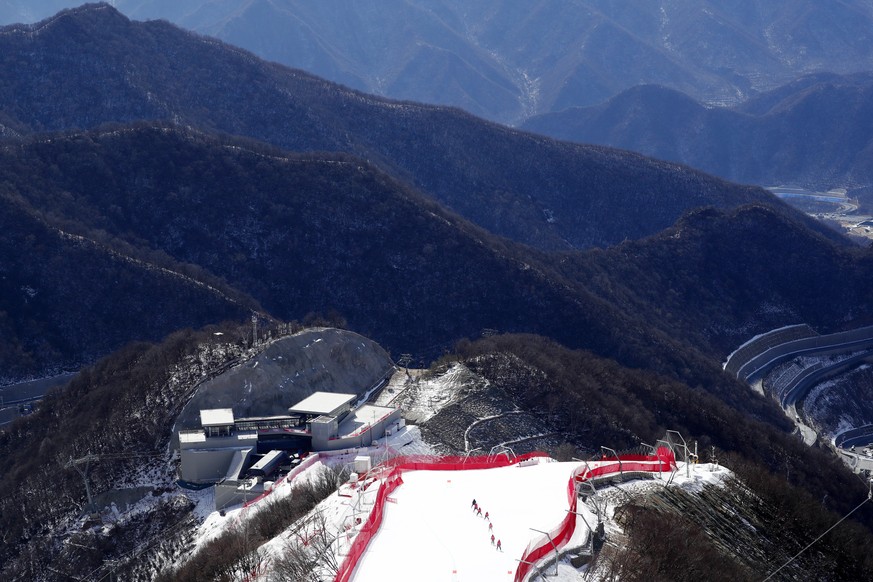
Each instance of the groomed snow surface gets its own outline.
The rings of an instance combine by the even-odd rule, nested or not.
[[[460,471],[441,471],[419,470],[402,473],[403,484],[394,491],[386,505],[382,525],[361,559],[353,577],[354,582],[383,582],[387,580],[458,581],[512,580],[520,558],[531,539],[540,535],[529,528],[549,531],[563,520],[569,507],[567,493],[568,482],[578,463],[543,462],[535,465]],[[502,552],[491,544],[488,522],[483,516],[489,512],[495,538],[502,541]],[[474,498],[482,509],[481,518],[471,507]]]
[[[352,577],[353,582],[400,580],[479,581],[511,581],[528,542],[543,536],[535,530],[550,531],[566,517],[569,506],[567,487],[573,471],[580,465],[575,462],[563,463],[540,457],[530,465],[459,471],[413,470],[402,472],[403,483],[393,491],[386,504],[382,524],[364,552]],[[271,564],[287,552],[287,544],[324,532],[338,564],[346,557],[357,529],[371,511],[380,485],[378,480],[366,487],[345,485],[324,501],[308,516],[263,546],[264,570],[257,580],[270,580]],[[597,492],[607,504],[602,509],[609,536],[621,530],[611,519],[615,508],[650,489],[669,485],[695,492],[724,479],[731,472],[716,465],[691,465],[688,478],[682,462],[674,475],[666,472],[658,479],[625,482],[619,491],[607,486]],[[270,496],[247,509],[230,508],[223,515],[211,510],[211,495],[196,493],[199,508],[207,515],[197,534],[194,550],[229,528],[238,527],[269,505],[269,501],[292,493],[292,483],[281,483]],[[407,427],[388,438],[391,455],[432,455],[416,427]],[[384,455],[384,445],[321,458],[293,481],[297,484],[318,474],[326,466],[344,466],[361,453],[377,459]],[[588,504],[579,503],[575,532],[565,549],[583,546],[589,534],[585,522],[594,526],[598,520]],[[578,581],[583,574],[564,559],[559,563],[558,576],[554,578],[554,566],[548,566],[549,580],[556,582]],[[489,512],[495,538],[502,540],[503,552],[492,547],[485,512]],[[478,517],[471,507],[474,497],[482,509],[483,517]],[[332,580],[335,572],[327,570],[319,573],[323,580]],[[590,461],[592,469],[601,461]]]
[[[392,502],[387,502],[382,525],[364,553],[352,578],[352,582],[369,582],[390,580],[457,581],[511,581],[528,542],[542,537],[536,530],[550,531],[565,517],[568,508],[567,483],[578,463],[562,463],[540,458],[535,465],[464,471],[410,471],[403,473],[403,483],[391,495]],[[682,462],[672,477],[672,485],[697,493],[707,484],[718,484],[731,473],[723,467],[709,464],[691,465],[687,470]],[[604,508],[608,531],[621,531],[610,519],[617,506],[626,502],[628,494],[636,497],[651,489],[665,486],[672,474],[665,473],[658,479],[626,482],[621,487],[622,491]],[[598,519],[587,505],[580,503],[576,509],[583,519],[577,519],[574,535],[565,548],[584,546],[589,534],[586,524],[596,525]],[[559,564],[557,578],[553,566],[548,566],[549,580],[560,582],[582,579],[583,573],[570,565],[565,558]],[[474,498],[482,508],[490,513],[495,535],[504,544],[502,553],[491,546],[488,522],[474,513],[470,505]],[[605,487],[600,494],[608,500],[613,497],[613,487]]]

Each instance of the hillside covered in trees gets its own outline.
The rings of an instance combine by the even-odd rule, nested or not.
[[[173,471],[167,447],[173,420],[199,382],[250,353],[244,325],[252,315],[268,325],[278,321],[329,322],[369,336],[393,354],[410,353],[420,365],[462,363],[503,393],[519,410],[543,418],[580,449],[597,447],[601,438],[627,447],[671,428],[732,454],[746,477],[776,504],[779,485],[789,482],[828,509],[844,511],[864,492],[858,481],[822,449],[805,447],[791,435],[793,425],[777,405],[723,372],[721,362],[740,342],[771,328],[802,322],[826,332],[873,323],[872,250],[858,247],[759,189],[735,185],[685,167],[611,149],[568,144],[484,122],[457,110],[384,100],[347,89],[160,22],[133,23],[107,5],[90,5],[37,24],[0,28],[0,359],[7,382],[95,363],[0,436],[8,466],[2,485],[4,573],[24,577],[43,571],[40,555],[89,566],[135,546],[134,530],[121,533],[85,561],[74,549],[58,547],[51,528],[67,525],[85,495],[71,473],[57,483],[58,496],[49,493],[56,465],[93,448],[126,448],[156,455],[167,488]],[[871,515],[859,512],[865,528],[850,547],[829,541],[823,560],[848,576],[867,578]],[[157,522],[187,520],[188,505],[159,506]],[[104,485],[125,475],[133,462],[107,465],[100,477]],[[121,421],[138,418],[137,430],[119,431]],[[818,526],[830,518],[816,510],[808,522]],[[497,330],[498,337],[475,342],[485,330]],[[781,502],[801,522],[801,507]]]

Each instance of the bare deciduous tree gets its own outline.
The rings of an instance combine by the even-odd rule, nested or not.
[[[310,581],[315,582],[326,579],[334,579],[339,569],[340,563],[337,555],[336,546],[337,537],[334,525],[329,522],[323,512],[317,511],[289,533],[281,557],[273,561],[271,582],[299,582]]]

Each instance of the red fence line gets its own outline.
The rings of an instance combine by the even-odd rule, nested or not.
[[[350,549],[349,554],[342,563],[335,578],[335,582],[348,582],[361,556],[372,538],[377,532],[382,522],[385,502],[388,496],[402,483],[401,470],[395,467],[391,472],[377,493],[377,497],[374,506],[366,522],[357,535]]]
[[[547,453],[539,452],[534,452],[511,458],[503,455],[499,456],[478,456],[474,457],[452,456],[439,457],[419,456],[411,456],[397,457],[386,462],[386,466],[409,470],[444,470],[448,471],[463,470],[488,469],[513,465],[532,458],[550,457]]]
[[[367,546],[380,527],[387,498],[402,482],[401,473],[412,470],[441,470],[450,471],[484,469],[508,466],[533,458],[548,457],[546,453],[534,452],[511,459],[506,456],[490,457],[486,456],[468,457],[451,456],[443,457],[413,456],[397,457],[386,462],[381,468],[390,470],[384,482],[380,487],[373,507],[367,520],[355,538],[349,552],[337,572],[334,582],[348,582]],[[577,503],[575,483],[619,471],[669,471],[675,464],[673,452],[662,446],[653,456],[641,455],[621,455],[621,470],[618,461],[606,462],[590,470],[587,466],[576,469],[568,482],[567,492],[570,511],[560,524],[549,533],[556,547],[560,547],[570,540],[575,530]],[[544,536],[528,544],[517,569],[514,580],[518,582],[523,581],[535,563],[552,551],[552,543]]]
[[[519,562],[514,578],[514,582],[523,582],[537,561],[548,555],[555,547],[559,548],[567,543],[573,535],[576,521],[577,501],[575,481],[583,482],[603,475],[627,471],[670,471],[675,464],[675,457],[672,451],[665,447],[659,447],[654,455],[625,455],[614,461],[606,461],[594,468],[590,468],[586,465],[575,470],[568,483],[568,492],[570,511],[557,527],[550,531],[548,536],[541,536],[529,543]]]
[[[371,539],[375,536],[382,521],[385,503],[388,497],[402,482],[401,473],[410,470],[443,470],[450,471],[494,468],[512,465],[531,458],[548,457],[547,453],[533,452],[511,459],[505,456],[491,457],[484,456],[470,457],[449,456],[443,457],[413,456],[399,457],[386,461],[381,468],[391,469],[384,483],[380,487],[374,505],[366,522],[355,538],[348,555],[341,565],[334,580],[336,582],[348,582]]]

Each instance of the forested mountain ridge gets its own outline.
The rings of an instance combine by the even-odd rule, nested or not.
[[[165,252],[169,261],[197,266],[199,277],[213,278],[279,317],[292,320],[312,311],[339,310],[356,328],[391,346],[407,345],[425,353],[486,327],[539,333],[642,365],[648,356],[634,355],[633,346],[646,346],[646,334],[628,338],[615,330],[634,328],[635,311],[615,308],[610,293],[592,294],[587,283],[547,272],[537,255],[505,243],[442,210],[404,183],[411,183],[481,227],[550,249],[603,244],[641,236],[669,226],[686,210],[700,205],[735,206],[754,201],[840,240],[759,189],[736,186],[681,167],[614,150],[565,144],[486,123],[457,111],[377,99],[257,59],[240,50],[178,30],[165,22],[133,23],[107,5],[89,5],[32,26],[13,26],[0,30],[0,105],[17,133],[128,122],[140,119],[169,119],[170,125],[118,125],[91,133],[65,133],[13,140],[4,148],[6,183],[11,196],[26,197],[30,208],[53,221],[69,222],[92,239],[108,238],[131,248],[138,257]],[[235,132],[299,150],[338,150],[354,153],[298,158],[243,139],[222,140],[179,127],[183,122],[210,131]],[[397,301],[416,327],[378,326],[394,315]],[[470,264],[496,275],[494,282],[469,279]],[[388,237],[405,233],[416,243],[402,246]],[[439,317],[447,302],[454,308],[453,319]],[[302,206],[301,190],[320,193]],[[428,225],[420,233],[408,230],[417,219]],[[356,209],[370,195],[378,201]],[[283,224],[297,224],[292,232],[283,231]],[[274,197],[283,188],[295,195]],[[404,211],[420,218],[403,221]],[[426,216],[445,216],[437,224]],[[590,330],[583,340],[576,330]]]
[[[0,151],[0,181],[8,192],[66,231],[172,264],[190,265],[187,270],[283,320],[302,319],[308,312],[339,312],[351,328],[369,335],[390,349],[431,357],[486,328],[546,335],[572,348],[585,348],[630,367],[650,368],[702,386],[755,416],[771,416],[758,401],[743,401],[735,383],[722,375],[717,361],[730,346],[761,330],[806,316],[812,301],[808,295],[778,291],[780,310],[770,308],[777,290],[805,277],[804,263],[785,259],[801,253],[839,266],[845,290],[855,289],[855,304],[845,304],[835,287],[822,286],[815,299],[832,303],[833,326],[867,311],[865,253],[808,229],[797,217],[766,206],[745,207],[709,220],[687,217],[666,234],[594,252],[543,253],[497,237],[459,217],[360,160],[336,154],[289,154],[261,144],[162,125],[135,125],[67,135],[39,136],[18,140]],[[717,281],[721,269],[728,273],[720,295],[706,293],[707,280]],[[767,270],[782,266],[775,281],[765,284]],[[119,277],[109,268],[102,276],[110,284]],[[102,300],[109,305],[117,298],[109,293]],[[131,339],[145,337],[126,327]],[[736,254],[755,264],[737,263]],[[674,245],[678,231],[687,236]],[[179,317],[179,325],[194,325]]]
[[[247,359],[253,354],[228,338],[235,334],[232,326],[176,333],[159,345],[133,344],[83,371],[64,392],[53,392],[33,416],[19,420],[12,431],[0,433],[0,450],[10,463],[0,482],[0,519],[9,542],[0,545],[0,571],[10,579],[60,580],[101,570],[105,559],[112,559],[117,576],[132,580],[153,580],[156,572],[190,557],[191,532],[200,521],[191,501],[172,484],[174,462],[168,448],[175,415],[202,379],[213,376],[236,358]],[[867,488],[825,451],[809,448],[771,424],[747,416],[699,390],[647,370],[629,369],[581,350],[571,350],[543,337],[506,335],[463,344],[459,353],[445,360],[464,362],[492,384],[488,406],[507,404],[492,396],[504,391],[514,396],[515,411],[539,416],[588,453],[604,441],[618,447],[656,439],[666,426],[719,448],[719,457],[774,508],[761,517],[766,528],[753,528],[753,535],[766,536],[774,530],[797,548],[839,518],[865,494]],[[90,469],[93,492],[145,484],[144,498],[135,511],[96,531],[73,526],[86,499],[80,475],[56,464],[87,453],[109,453]],[[849,521],[819,543],[817,553],[802,558],[808,572],[827,573],[840,580],[866,579],[871,568],[869,549],[873,539],[866,527]],[[120,450],[135,451],[143,456],[113,460],[111,453]],[[869,521],[871,513],[863,507],[853,517]],[[190,579],[214,579],[197,571]],[[773,556],[756,559],[768,565]],[[724,514],[724,519],[736,521],[736,515]]]
[[[342,155],[287,154],[261,144],[228,138],[219,138],[171,126],[139,125],[65,135],[41,136],[19,140],[0,149],[0,183],[9,199],[29,208],[49,225],[49,233],[35,239],[40,248],[53,227],[137,256],[186,266],[198,281],[209,281],[278,317],[301,320],[307,313],[339,311],[353,328],[370,334],[389,347],[431,355],[486,327],[534,331],[556,335],[572,345],[580,341],[610,352],[623,342],[603,317],[627,318],[584,290],[573,290],[545,273],[530,250],[496,237],[453,214],[362,161]],[[112,306],[121,299],[111,292],[119,276],[113,268],[86,273],[109,287],[100,300]],[[51,280],[53,261],[33,260],[28,266],[43,280]],[[119,321],[117,332],[132,339],[153,337]],[[14,270],[9,283],[25,288],[29,279]],[[15,228],[8,233],[11,254],[18,240]],[[198,321],[179,316],[176,326],[196,325]],[[14,319],[26,313],[11,306],[6,310]],[[583,341],[576,330],[585,328],[592,334]],[[64,270],[65,275],[77,283],[78,272]],[[56,306],[64,314],[65,301]]]
[[[52,219],[26,202],[15,187],[4,181],[0,186],[0,340],[1,384],[30,376],[42,376],[78,369],[134,339],[158,340],[181,327],[197,327],[227,319],[239,320],[258,307],[257,302],[210,277],[203,277],[202,270],[172,260],[166,255],[138,250],[100,236],[92,237],[65,230],[70,224],[56,219],[60,209],[47,210]]]
[[[873,119],[873,73],[859,73],[854,75],[821,74],[803,78],[731,108],[708,107],[684,94],[663,87],[647,86],[633,88],[600,105],[587,108],[575,108],[530,119],[523,127],[561,139],[625,148],[666,160],[687,164],[730,180],[765,185],[799,184],[811,189],[847,188],[869,205],[873,199],[873,130],[868,120]]]
[[[374,98],[257,59],[249,53],[158,23],[134,24],[105,4],[66,12],[38,25],[0,29],[0,122],[7,130],[0,151],[0,365],[16,373],[86,362],[131,340],[160,337],[172,329],[231,319],[230,325],[177,332],[158,345],[132,343],[92,366],[0,436],[0,449],[10,465],[0,481],[1,524],[9,543],[0,544],[0,572],[12,579],[94,574],[107,558],[135,562],[145,534],[152,540],[193,518],[189,502],[171,494],[173,456],[168,447],[175,416],[200,381],[251,354],[242,324],[253,312],[289,321],[316,311],[426,365],[441,354],[443,363],[464,363],[518,397],[517,404],[584,449],[655,441],[669,427],[731,456],[749,479],[772,477],[768,492],[793,511],[776,512],[771,526],[792,531],[799,548],[851,508],[867,490],[825,450],[805,447],[778,405],[723,372],[719,361],[739,343],[773,327],[805,321],[823,331],[873,322],[873,256],[756,189],[737,186],[682,167],[615,150],[567,144],[486,123],[459,111]],[[102,489],[134,476],[160,486],[145,493],[153,508],[108,534],[75,531],[63,542],[86,493],[72,469],[58,475],[58,464],[94,451],[117,454],[118,449],[158,455],[150,482],[140,459],[104,463],[91,474]],[[819,572],[849,579],[870,578],[870,531],[842,530],[818,547]],[[167,556],[178,556],[185,543],[166,535]],[[151,554],[139,572],[155,572],[162,556]],[[487,328],[507,335],[470,342]],[[771,471],[810,493],[803,498]]]
[[[822,331],[873,324],[873,293],[867,283],[873,275],[873,257],[869,249],[834,244],[822,234],[802,227],[798,222],[762,206],[751,205],[725,211],[709,208],[696,209],[683,216],[675,225],[651,237],[585,253],[557,254],[547,259],[565,276],[581,282],[594,293],[607,298],[621,311],[637,314],[674,337],[681,337],[720,362],[739,345],[756,334],[793,322],[805,322]]]
[[[673,223],[686,210],[703,205],[730,207],[751,201],[782,206],[774,197],[759,189],[726,183],[688,168],[606,148],[562,143],[478,120],[458,110],[389,101],[351,91],[301,72],[264,62],[239,49],[177,29],[166,22],[133,23],[105,3],[71,10],[32,26],[11,26],[0,30],[0,112],[15,122],[16,132],[85,129],[105,123],[126,123],[143,119],[160,120],[249,137],[295,151],[342,151],[370,161],[475,223],[497,234],[546,249],[582,248],[606,245],[655,233]]]
[[[363,91],[392,97],[460,107],[474,114],[505,123],[518,123],[532,115],[597,104],[641,83],[669,86],[705,103],[737,103],[806,73],[829,71],[844,73],[867,70],[873,56],[873,7],[868,0],[823,3],[815,0],[744,0],[727,4],[713,0],[626,0],[622,2],[539,0],[525,2],[446,0],[259,0],[167,2],[163,0],[115,0],[112,4],[133,19],[166,19],[186,28],[245,48],[265,59],[301,69]],[[54,14],[57,10],[79,5],[82,0],[6,0],[0,3],[0,23],[33,22]]]

